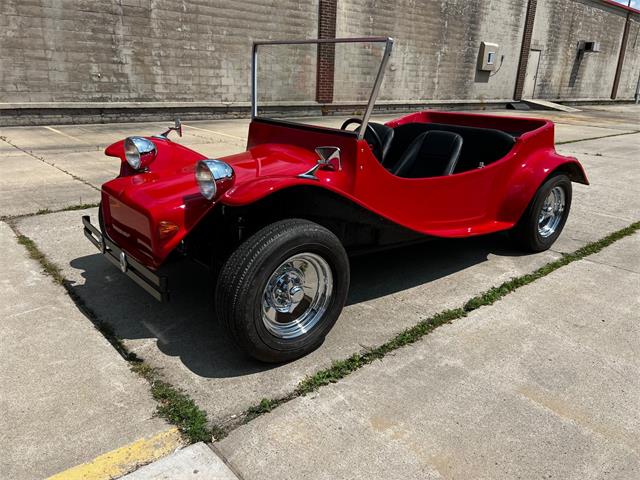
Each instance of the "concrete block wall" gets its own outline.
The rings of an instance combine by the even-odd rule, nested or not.
[[[379,99],[397,104],[433,101],[508,101],[513,99],[528,0],[243,0],[0,0],[0,118],[25,113],[25,123],[42,108],[73,103],[90,106],[95,122],[135,102],[142,102],[158,113],[163,105],[176,109],[189,103],[194,116],[245,114],[250,97],[250,47],[253,40],[331,37],[333,20],[336,36],[391,35],[397,40]],[[536,96],[551,99],[609,99],[627,12],[598,0],[538,0],[531,47],[542,51]],[[327,102],[333,93],[334,103],[367,99],[382,49],[348,46],[335,48],[335,84],[330,86],[330,75],[317,77],[316,66],[319,50],[315,47],[270,47],[262,52],[259,74],[262,102]],[[625,60],[621,71],[618,98],[632,100],[640,67],[640,14],[632,12]],[[481,41],[500,44],[501,69],[490,75],[476,70]],[[602,52],[576,60],[578,40],[600,41]],[[321,61],[330,63],[334,53],[327,49]],[[46,104],[28,109],[10,104]],[[324,11],[328,16],[322,20],[318,11]],[[61,116],[71,115],[65,110],[58,111]],[[315,87],[320,77],[321,91]]]
[[[0,102],[116,102],[139,101],[206,102],[245,102],[249,101],[250,52],[252,40],[315,37],[317,29],[318,0],[127,0],[0,0]],[[283,64],[285,68],[293,68],[295,57]],[[307,83],[316,78],[314,66]]]
[[[467,99],[512,99],[526,10],[526,0],[442,0],[423,2],[412,0],[339,0],[338,5],[337,36],[390,35],[396,41],[381,93],[380,99],[389,101]],[[380,49],[366,50],[358,56],[349,55],[337,56],[336,73],[336,100],[345,100],[354,93],[361,97],[365,84],[371,85],[374,72],[363,78],[364,72],[372,72],[379,61]],[[499,71],[492,76],[476,71],[481,41],[500,44],[500,56],[504,55],[504,61]]]
[[[626,11],[596,1],[588,0],[538,0],[531,48],[541,50],[538,78],[536,84],[535,97],[545,99],[608,99],[611,95],[614,78],[626,16]],[[600,41],[601,52],[578,54],[578,41]]]

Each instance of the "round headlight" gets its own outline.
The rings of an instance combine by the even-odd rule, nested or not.
[[[153,142],[143,137],[129,137],[125,139],[124,144],[125,158],[127,162],[133,169],[138,170],[144,168],[149,165],[156,155],[156,147]]]
[[[220,190],[228,188],[233,180],[234,172],[231,166],[225,162],[213,159],[206,159],[198,162],[195,173],[196,180],[203,196],[209,200],[213,199]]]

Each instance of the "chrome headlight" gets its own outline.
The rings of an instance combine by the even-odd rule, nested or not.
[[[124,148],[126,161],[133,169],[138,170],[145,168],[155,159],[156,153],[156,147],[153,142],[143,137],[127,137],[124,142]]]
[[[203,196],[209,200],[213,199],[221,189],[226,188],[232,183],[234,176],[234,171],[230,165],[220,160],[210,159],[198,161],[195,174],[196,180]]]

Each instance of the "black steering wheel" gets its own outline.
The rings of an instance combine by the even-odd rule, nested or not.
[[[381,159],[382,151],[382,142],[379,135],[369,122],[366,128],[366,132],[371,134],[367,140],[375,156],[379,159]],[[362,120],[359,118],[353,117],[348,119],[344,122],[340,128],[342,130],[346,130],[346,126],[347,127],[352,124],[357,124],[362,125]],[[374,144],[370,143],[371,138],[375,142]]]

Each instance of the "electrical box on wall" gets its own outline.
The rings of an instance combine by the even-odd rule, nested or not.
[[[499,45],[495,43],[481,42],[480,53],[480,60],[479,70],[484,71],[495,71],[497,67],[499,50]]]

